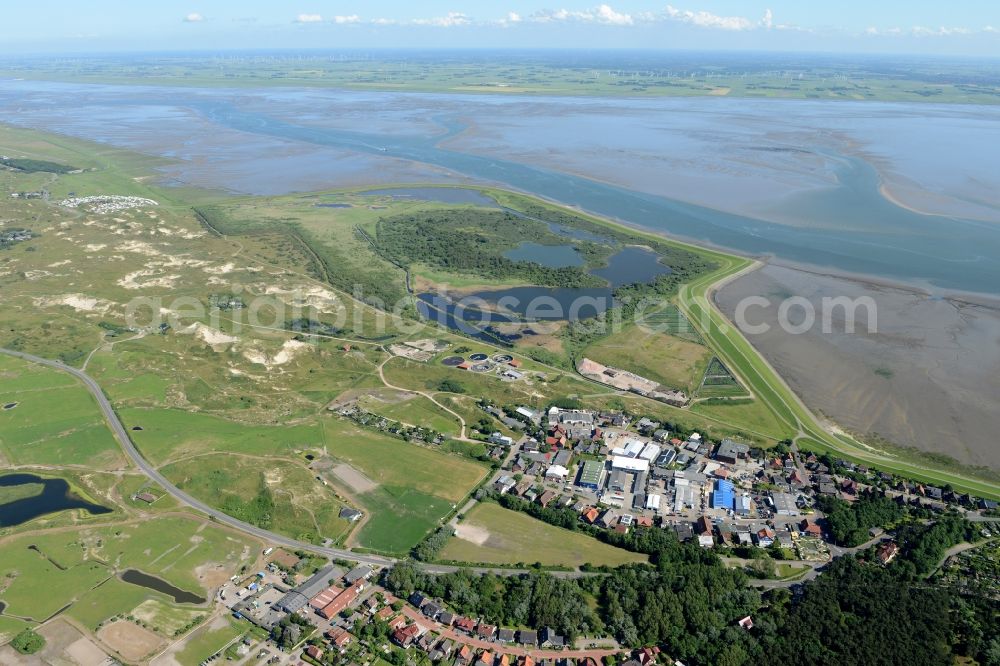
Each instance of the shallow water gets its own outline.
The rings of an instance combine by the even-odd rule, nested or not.
[[[240,91],[136,88],[0,81],[0,109],[9,122],[45,128],[180,158],[181,163],[168,168],[172,180],[244,191],[300,191],[327,182],[331,187],[396,178],[501,183],[636,225],[754,255],[772,255],[781,260],[953,290],[1000,293],[1000,257],[999,170],[988,168],[1000,139],[1000,109],[987,107],[767,100],[670,99],[660,100],[469,97],[426,94],[376,94],[339,91]],[[992,221],[920,214],[888,203],[877,194],[880,182],[902,190],[934,181],[924,194],[942,208],[970,209]],[[914,143],[928,148],[917,160]]]

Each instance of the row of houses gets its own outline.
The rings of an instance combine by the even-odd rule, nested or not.
[[[409,597],[410,603],[426,617],[446,627],[453,627],[457,630],[485,641],[495,641],[501,644],[515,644],[524,646],[561,648],[566,645],[565,638],[548,627],[537,630],[518,630],[508,629],[454,614],[446,609],[440,603],[426,597],[418,591]]]

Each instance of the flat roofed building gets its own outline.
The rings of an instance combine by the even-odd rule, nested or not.
[[[622,456],[615,456],[612,460],[612,470],[621,470],[627,472],[648,472],[649,468],[649,461],[647,460],[633,458]]]
[[[596,491],[603,485],[605,470],[603,462],[598,461],[588,460],[581,467],[577,484],[582,487],[591,489]]]

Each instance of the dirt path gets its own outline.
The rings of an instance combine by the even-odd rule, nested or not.
[[[460,434],[455,439],[466,442],[481,443],[466,436],[467,426],[465,419],[456,412],[442,404],[430,393],[399,387],[392,384],[385,378],[384,369],[385,364],[394,357],[391,356],[378,365],[378,370],[379,378],[387,388],[405,392],[413,393],[424,397],[444,411],[450,414],[456,418],[460,424]]]

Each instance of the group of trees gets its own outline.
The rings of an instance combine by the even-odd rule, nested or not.
[[[454,533],[451,527],[446,526],[438,529],[420,542],[413,548],[411,553],[414,558],[418,560],[427,562],[435,560],[440,552]]]
[[[38,633],[30,629],[24,629],[14,637],[10,645],[18,652],[22,654],[34,654],[40,651],[45,645],[45,639]]]
[[[453,573],[436,575],[423,573],[410,564],[402,563],[390,570],[385,578],[385,585],[398,596],[405,597],[416,591],[444,600],[451,608],[460,613],[502,626],[550,627],[569,637],[592,634],[600,629],[602,623],[588,603],[588,598],[580,584],[573,580],[563,580],[544,573],[535,573],[518,576],[477,575],[463,569]]]
[[[377,226],[377,246],[379,251],[392,262],[405,266],[420,263],[449,271],[476,275],[489,279],[518,279],[542,286],[578,288],[604,286],[604,281],[578,266],[548,267],[533,262],[515,261],[507,258],[502,254],[527,239],[557,244],[567,240],[552,234],[543,223],[500,211],[456,209],[452,210],[424,211],[379,219]],[[592,243],[579,243],[594,246],[592,254],[602,247]]]
[[[850,547],[857,546],[870,539],[869,530],[875,527],[887,528],[902,520],[907,514],[907,509],[893,500],[877,494],[864,494],[852,503],[831,496],[819,495],[815,504],[825,514],[829,533],[838,545]]]

